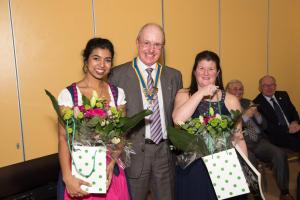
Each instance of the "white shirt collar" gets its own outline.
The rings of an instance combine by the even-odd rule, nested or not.
[[[272,95],[271,97],[263,95],[268,102],[273,102],[271,100],[272,98],[275,99],[276,103],[277,101],[277,100],[275,96],[276,95]]]
[[[137,61],[137,63],[140,68],[143,72],[146,72],[146,69],[150,67],[151,68],[152,68],[154,72],[156,69],[156,67],[157,63],[152,64],[154,65],[149,66],[145,65],[139,58],[138,56]]]

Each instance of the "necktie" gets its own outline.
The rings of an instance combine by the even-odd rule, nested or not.
[[[153,112],[149,119],[150,119],[150,124],[151,140],[157,144],[161,141],[162,137],[162,130],[160,114],[158,99],[157,93],[155,93],[153,97],[152,104],[152,110]],[[148,74],[147,78],[147,82],[148,90],[153,91],[154,89],[154,82],[152,77],[151,74],[153,70],[152,68],[147,68],[146,70]]]
[[[278,120],[278,124],[281,125],[286,125],[286,121],[285,120],[284,115],[280,107],[277,103],[274,98],[271,98],[272,104],[273,102],[273,107],[276,114]]]
[[[259,130],[257,130],[258,127],[256,125],[254,121],[250,118],[247,122],[246,125],[247,127],[246,132],[247,132],[250,139],[252,141],[256,142],[258,139]]]

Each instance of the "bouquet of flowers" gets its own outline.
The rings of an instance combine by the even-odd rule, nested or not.
[[[209,106],[209,115],[205,116],[201,115],[197,118],[191,119],[184,123],[179,124],[180,129],[169,127],[168,130],[169,137],[175,148],[183,151],[183,154],[177,155],[177,163],[181,168],[185,168],[195,160],[201,157],[208,171],[209,176],[211,180],[218,199],[225,199],[247,193],[249,193],[249,189],[238,157],[235,150],[232,146],[231,140],[234,133],[238,131],[237,126],[241,115],[240,111],[231,111],[229,116],[220,114],[215,114],[213,108]]]
[[[168,127],[168,131],[169,137],[173,145],[178,149],[184,152],[181,156],[180,163],[185,167],[197,158],[216,153],[225,150],[229,149],[231,146],[231,138],[236,129],[237,122],[238,122],[242,113],[238,110],[230,112],[230,116],[225,115],[215,114],[213,108],[209,106],[209,115],[205,116],[201,115],[197,118],[190,119],[184,123],[179,123],[179,128]]]
[[[119,110],[115,107],[110,107],[106,99],[98,97],[97,93],[94,90],[91,99],[88,99],[86,96],[82,95],[82,99],[83,105],[70,108],[64,108],[61,110],[56,99],[49,91],[45,90],[46,94],[48,95],[57,114],[59,118],[60,123],[64,124],[66,129],[66,135],[68,140],[69,148],[75,142],[83,145],[92,146],[107,145],[105,146],[113,145],[117,145],[120,143],[124,142],[125,137],[127,132],[132,128],[136,126],[146,116],[152,113],[150,110],[144,110],[138,113],[131,117],[127,117],[123,116],[123,110]]]
[[[92,193],[105,193],[106,189],[106,159],[116,159],[119,166],[123,168],[130,165],[130,155],[135,153],[132,149],[130,144],[126,139],[126,134],[129,130],[137,125],[145,116],[149,115],[153,112],[149,110],[144,110],[131,117],[125,117],[122,110],[119,110],[115,107],[110,107],[108,101],[103,98],[99,98],[95,91],[90,99],[83,95],[82,96],[83,105],[60,109],[60,108],[56,99],[49,91],[45,90],[50,99],[59,119],[59,122],[65,126],[67,142],[72,160],[72,174],[79,178],[92,183],[92,187],[83,186],[83,190]],[[122,160],[114,157],[121,152],[125,152]]]

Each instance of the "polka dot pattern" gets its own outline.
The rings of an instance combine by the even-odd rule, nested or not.
[[[250,192],[244,176],[239,162],[236,153],[234,148],[207,156],[203,157],[203,160],[207,168],[215,190],[218,199],[225,199]]]
[[[76,150],[72,152],[73,163],[72,161],[72,175],[73,175],[92,184],[92,186],[86,186],[82,185],[81,188],[85,191],[89,193],[106,193],[106,148],[101,146],[101,147],[76,146],[75,146],[74,149]],[[84,175],[88,175],[91,174],[90,176],[82,176]]]

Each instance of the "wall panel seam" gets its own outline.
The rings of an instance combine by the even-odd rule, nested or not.
[[[13,19],[12,12],[12,8],[11,1],[13,0],[8,0],[10,23],[12,39],[13,53],[13,57],[15,70],[16,84],[16,89],[18,100],[19,117],[21,137],[22,149],[23,157],[23,161],[25,161],[26,160],[24,136],[23,121],[22,108],[20,90],[20,84],[18,66],[16,48],[15,36]]]
[[[95,4],[94,0],[92,0],[92,21],[93,25],[92,23],[93,35],[94,39],[96,36],[96,24],[95,9]]]
[[[221,0],[218,0],[218,52],[220,59],[221,57],[221,43],[222,37],[221,33],[222,35],[222,29],[221,31],[222,26],[221,19]]]
[[[164,9],[164,0],[161,0],[161,21],[163,30],[165,31],[165,24]],[[165,64],[165,59],[166,61],[165,57],[166,53],[165,55],[165,48],[163,48],[162,55],[162,60],[163,58],[162,63],[164,67]]]
[[[267,39],[266,44],[267,42],[266,47],[266,71],[268,75],[269,73],[269,49],[270,45],[269,47],[270,43],[270,0],[267,0],[267,23],[266,30],[267,28],[266,33],[266,41]]]

